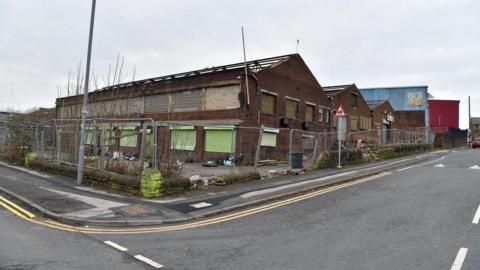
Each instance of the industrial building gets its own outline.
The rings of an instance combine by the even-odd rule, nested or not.
[[[89,94],[88,117],[127,118],[150,118],[156,121],[166,121],[184,124],[181,128],[159,127],[158,152],[168,151],[183,152],[193,160],[202,160],[224,158],[232,153],[237,156],[253,157],[258,136],[258,131],[253,132],[245,127],[264,127],[261,152],[269,157],[281,156],[288,152],[288,136],[280,136],[280,129],[296,129],[314,132],[329,131],[330,109],[329,101],[318,82],[299,54],[291,54],[282,56],[256,60],[246,62],[249,75],[245,79],[245,63],[231,64],[125,83],[99,89]],[[82,96],[78,95],[56,99],[56,114],[58,119],[71,119],[80,117]],[[128,140],[116,141],[115,145],[119,148],[123,146],[138,147],[137,140],[133,139],[127,144]],[[175,143],[172,137],[181,138],[182,144]],[[132,136],[139,136],[138,132]]]
[[[392,106],[388,100],[381,101],[368,101],[367,103],[371,111],[372,117],[372,129],[397,129],[397,128],[394,116],[395,112]]]
[[[396,127],[399,129],[410,129],[414,130],[420,128],[427,128],[430,126],[429,121],[429,110],[428,101],[429,95],[428,90],[428,86],[404,86],[402,87],[390,87],[368,88],[361,88],[360,91],[367,102],[388,100],[395,112],[394,117],[395,115]]]
[[[368,105],[363,98],[362,95],[354,83],[347,85],[343,85],[323,87],[325,94],[329,97],[331,106],[334,112],[341,106],[346,114],[348,115],[348,119],[346,128],[347,132],[353,131],[366,130],[370,129],[372,124],[370,109]],[[336,130],[338,120],[333,115],[332,127]]]
[[[430,120],[430,127],[433,133],[441,132],[445,132],[452,128],[457,130],[459,127],[459,108],[460,100],[449,100],[429,99],[428,102],[429,106]]]

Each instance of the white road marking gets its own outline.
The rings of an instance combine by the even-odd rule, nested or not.
[[[198,209],[198,208],[202,208],[211,206],[214,205],[206,202],[202,202],[200,203],[189,205],[191,206]]]
[[[104,243],[117,249],[124,252],[128,250],[128,249],[122,246],[111,241],[104,241]]]
[[[90,187],[80,186],[75,186],[75,188],[81,190],[86,191],[103,195],[105,195],[118,198],[123,198],[123,196],[118,194],[111,193],[104,191],[95,189]]]
[[[164,267],[164,266],[152,260],[141,255],[135,255],[134,257],[139,260],[148,264],[155,268],[160,269],[160,268]]]
[[[468,251],[468,248],[461,247],[456,256],[455,260],[452,265],[451,270],[459,270],[461,269],[465,258]]]
[[[356,171],[351,171],[333,175],[323,177],[311,180],[281,186],[273,188],[271,188],[260,190],[250,192],[240,195],[241,198],[248,198],[264,194],[272,193],[278,191],[289,188],[308,184],[318,182],[324,181],[328,179],[340,176],[348,175],[358,171],[354,170]],[[390,174],[390,172],[385,172],[370,177],[367,179],[373,179],[382,177],[386,175]]]
[[[114,216],[114,212],[109,209],[114,208],[128,205],[128,204],[107,200],[86,196],[76,194],[48,188],[44,187],[39,188],[46,190],[77,200],[93,206],[95,206],[95,208],[83,210],[68,213],[65,215],[76,217],[85,218],[97,216],[101,216],[105,217]]]
[[[416,167],[422,166],[428,164],[436,162],[445,158],[446,157],[441,157],[441,158],[426,162],[419,164],[406,167],[402,168],[397,170],[397,172],[399,172],[410,169]]]
[[[479,223],[480,219],[480,204],[473,219],[472,223],[477,224]]]
[[[442,168],[446,166],[444,165],[441,163],[436,165],[433,167]]]
[[[185,197],[177,197],[179,198],[165,199],[143,199],[141,200],[146,201],[154,203],[163,204],[175,202],[184,200],[187,198]]]
[[[480,166],[476,165],[472,165],[474,166],[469,167],[469,169],[480,169]]]

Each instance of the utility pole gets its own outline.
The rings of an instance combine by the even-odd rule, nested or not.
[[[245,78],[246,91],[247,103],[248,107],[250,104],[249,88],[248,79],[248,70],[246,58],[245,40],[244,33],[244,29],[243,27],[241,28],[242,34],[243,54],[244,58],[244,62]]]
[[[469,132],[471,129],[471,107],[470,100],[470,96],[468,96],[468,112],[469,128]]]
[[[89,35],[87,56],[86,69],[85,81],[84,86],[84,92],[82,109],[81,122],[80,139],[78,160],[77,173],[77,184],[83,184],[84,168],[85,138],[86,119],[88,113],[87,109],[88,105],[88,93],[89,85],[90,65],[92,44],[94,21],[95,12],[96,0],[92,0],[92,4],[90,24]]]

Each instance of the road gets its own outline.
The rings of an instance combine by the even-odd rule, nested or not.
[[[480,169],[469,168],[480,163],[480,150],[466,150],[453,153],[440,160],[396,170],[380,178],[252,215],[221,223],[191,229],[158,233],[119,235],[90,235],[58,231],[25,222],[5,211],[0,210],[0,269],[143,269],[155,269],[146,263],[140,262],[133,257],[139,254],[169,269],[435,269],[480,269],[480,224],[478,226],[480,197]],[[129,250],[121,251],[106,245],[104,241],[111,241]]]

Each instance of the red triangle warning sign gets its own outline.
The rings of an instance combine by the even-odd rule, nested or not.
[[[339,117],[346,116],[346,114],[343,109],[342,105],[340,105],[335,114],[338,118]]]

